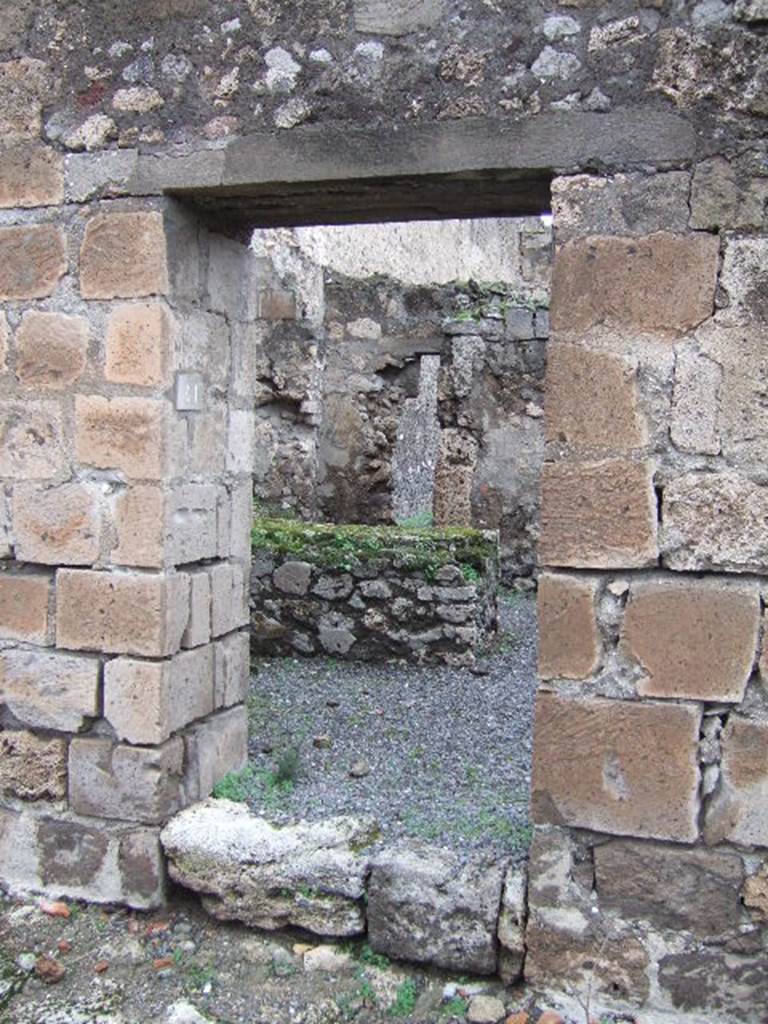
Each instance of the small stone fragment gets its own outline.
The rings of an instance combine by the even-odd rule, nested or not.
[[[497,997],[482,995],[472,997],[466,1019],[473,1024],[495,1024],[503,1018],[505,1011],[504,1004]]]
[[[40,956],[37,960],[35,966],[35,972],[39,979],[47,984],[55,984],[61,981],[65,973],[65,968],[60,962],[52,958],[45,956]]]
[[[370,772],[370,767],[367,762],[361,760],[354,763],[349,770],[350,777],[356,779],[366,777]]]
[[[70,910],[66,903],[62,901],[52,901],[45,899],[41,899],[38,905],[40,910],[49,916],[66,918],[70,918]]]
[[[320,735],[313,738],[313,746],[317,749],[328,749],[331,747],[332,743],[331,737],[327,735]]]

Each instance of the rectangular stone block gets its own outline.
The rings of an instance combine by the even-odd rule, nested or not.
[[[68,465],[67,451],[61,405],[54,401],[21,401],[7,400],[0,402],[0,476],[16,480],[32,479],[45,480],[61,476]]]
[[[768,260],[768,239],[763,234],[744,237],[725,235],[725,248],[719,284],[728,296],[728,303],[719,313],[718,320],[725,324],[738,325],[754,324],[760,326],[764,325],[768,309],[765,294],[765,267]]]
[[[52,589],[52,579],[50,575],[38,574],[24,574],[17,572],[2,572],[0,576],[0,638],[22,641],[43,646],[51,644],[52,640],[51,636],[52,622],[50,617],[50,608]]]
[[[699,779],[697,752],[701,712],[692,706],[595,699],[573,699],[542,691],[537,698],[532,795],[532,814],[535,822],[572,826],[614,834],[692,842],[698,837]]]
[[[192,648],[209,643],[211,636],[211,579],[207,570],[190,573],[190,615],[187,627],[182,638],[182,646],[186,648]]]
[[[248,725],[246,709],[241,706],[214,714],[207,720],[190,728],[186,735],[187,779],[187,794],[189,800],[201,800],[209,796],[217,782],[231,772],[242,770],[247,758]]]
[[[171,496],[168,530],[168,543],[172,564],[181,565],[217,557],[218,553],[218,534],[219,488],[213,485],[189,484],[175,487]]]
[[[235,240],[212,234],[209,240],[209,255],[207,288],[211,310],[225,314],[231,321],[246,321],[256,319],[258,314],[259,298],[258,286],[262,264],[248,248]]]
[[[658,232],[644,237],[590,237],[567,242],[557,249],[554,263],[551,311],[553,331],[581,333],[598,326],[673,337],[685,333],[713,314],[719,255],[718,236],[702,233],[683,235]]]
[[[67,257],[66,240],[62,229],[50,224],[13,227],[0,227],[0,300],[30,299],[45,298],[52,295],[60,279],[67,271]]]
[[[252,475],[254,462],[255,426],[255,418],[252,410],[243,410],[231,409],[229,416],[228,443],[226,468],[229,473]]]
[[[0,166],[0,208],[24,208],[59,205],[64,197],[63,158],[52,148],[35,143],[4,148],[2,162]]]
[[[118,852],[118,867],[121,896],[119,902],[125,902],[128,906],[146,909],[164,905],[166,901],[165,891],[167,880],[165,861],[159,838],[159,830],[146,828],[132,830],[120,836]]]
[[[166,547],[168,497],[165,490],[157,486],[132,484],[116,496],[114,510],[114,520],[117,543],[111,554],[111,559],[114,564],[146,568],[163,568],[170,560]]]
[[[67,794],[67,744],[64,739],[39,737],[33,733],[22,730],[6,729],[0,733],[0,794],[30,801],[43,799],[62,800]]]
[[[597,581],[559,574],[544,573],[539,577],[537,595],[539,631],[538,662],[539,676],[544,679],[562,678],[583,679],[593,674],[599,666],[602,650],[595,611],[598,588]]]
[[[745,875],[742,858],[732,853],[716,852],[698,848],[690,849],[645,842],[618,840],[594,847],[596,889],[601,908],[615,912],[624,920],[648,920],[656,928],[693,933],[703,939],[725,938],[736,932],[745,921],[741,899],[741,889]]]
[[[123,304],[113,309],[108,322],[106,340],[105,363],[105,378],[111,382],[143,387],[164,389],[171,384],[173,361],[174,323],[171,313],[162,303]]]
[[[683,571],[702,571],[765,572],[768,568],[768,487],[754,482],[746,476],[732,470],[719,472],[687,473],[668,482],[663,489],[661,543],[663,564],[671,569]]]
[[[34,311],[26,311],[23,316],[15,337],[16,359],[16,375],[21,385],[46,390],[65,390],[78,380],[86,368],[90,333],[88,323],[84,317]]]
[[[768,722],[752,720],[734,713],[729,718],[721,738],[722,757],[720,783],[707,808],[704,832],[706,842],[712,845],[723,842],[730,842],[748,846],[768,847]]]
[[[756,658],[760,621],[760,595],[757,583],[712,579],[652,579],[632,582],[620,640],[624,654],[638,662],[646,673],[637,683],[638,693],[644,696],[727,702],[741,702]]]
[[[148,574],[64,569],[57,572],[57,646],[70,649],[142,655],[150,657],[164,657],[179,651],[181,639],[189,617],[189,577],[184,574]]]
[[[698,454],[719,454],[721,447],[718,426],[720,392],[723,373],[721,365],[706,356],[690,348],[681,347],[675,358],[675,378],[670,435],[674,445],[681,451]]]
[[[656,498],[653,485],[654,467],[652,462],[611,459],[594,462],[563,461],[543,464],[541,480],[541,532],[539,544],[539,560],[542,565],[581,568],[637,568],[654,564],[658,558],[656,508]]]
[[[244,482],[233,485],[229,491],[226,501],[225,513],[229,511],[229,518],[228,543],[226,552],[220,548],[220,557],[231,557],[245,563],[250,562],[251,554],[251,532],[254,512],[253,507],[253,483],[249,480]]]
[[[297,313],[296,296],[292,291],[276,288],[262,289],[258,295],[258,318],[274,321],[279,320],[296,320]]]
[[[109,399],[96,395],[77,395],[75,401],[76,455],[82,464],[98,468],[122,471],[127,477],[138,480],[162,480],[167,473],[168,455],[167,403],[164,399],[123,397]]]
[[[247,625],[249,621],[248,599],[246,583],[246,575],[244,569],[240,564],[227,562],[217,564],[210,569],[211,583],[211,632],[213,637],[218,637]]]
[[[33,484],[19,484],[13,489],[12,510],[13,533],[16,545],[16,555],[21,561],[50,565],[91,565],[99,558],[101,530],[100,497],[97,487],[89,485],[72,483],[49,488]]]
[[[116,744],[105,738],[76,738],[70,743],[69,762],[69,791],[70,805],[76,813],[90,816],[154,824],[162,823],[180,808],[182,802],[181,785],[184,762],[184,746],[181,738],[174,738],[159,747],[139,747]]]
[[[631,452],[648,444],[648,434],[646,425],[638,407],[635,365],[629,360],[610,353],[591,351],[580,346],[567,344],[551,344],[548,349],[545,394],[545,424],[547,441],[564,445],[576,450],[594,450],[614,452],[620,454]]]
[[[99,689],[100,667],[98,659],[79,655],[68,655],[59,652],[9,649],[0,653],[0,700],[21,724],[33,728],[72,732],[80,730],[89,718],[94,719],[99,716]]]
[[[211,645],[179,654],[167,661],[144,661],[118,657],[105,666],[104,715],[115,730],[118,739],[132,744],[161,744],[180,728],[211,713],[214,707],[214,653]]]
[[[158,212],[97,214],[88,221],[80,253],[80,290],[83,298],[104,299],[141,297],[167,294],[169,287],[166,241],[162,215]]]
[[[243,703],[247,699],[250,679],[250,654],[249,633],[245,631],[232,634],[215,643],[214,703],[216,708],[224,708]]]

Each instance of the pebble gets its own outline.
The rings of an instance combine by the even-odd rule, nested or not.
[[[31,973],[35,968],[37,957],[34,953],[21,953],[16,960],[17,966],[26,973]]]
[[[526,1011],[522,1010],[511,1014],[507,1018],[504,1024],[529,1024],[530,1019],[529,1015]]]
[[[357,779],[367,776],[370,772],[370,767],[366,761],[356,761],[351,767],[349,771],[350,777]]]
[[[65,973],[65,967],[58,961],[46,956],[40,956],[35,963],[35,972],[40,979],[47,984],[55,984],[61,981]]]
[[[554,1011],[545,1011],[539,1018],[538,1024],[565,1024],[564,1019],[560,1014]]]
[[[496,1024],[505,1016],[505,1006],[501,1000],[492,996],[480,995],[472,998],[468,1007],[467,1020],[473,1024]]]
[[[328,749],[331,747],[332,743],[331,737],[327,735],[318,735],[313,738],[313,746],[317,749]]]
[[[304,971],[309,972],[326,972],[330,973],[350,969],[353,965],[352,958],[347,954],[341,952],[332,946],[320,946],[305,953],[304,958]]]

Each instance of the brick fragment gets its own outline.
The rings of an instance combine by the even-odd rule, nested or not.
[[[32,728],[74,732],[82,728],[88,718],[96,718],[99,714],[99,663],[97,659],[51,651],[43,651],[10,649],[0,653],[0,702],[5,704],[19,722]]]
[[[653,485],[653,463],[611,459],[594,462],[562,461],[543,465],[541,484],[541,532],[538,555],[542,565],[587,568],[626,568],[647,566],[655,563],[657,556],[656,500]]]
[[[0,793],[26,800],[52,799],[57,800],[65,797],[67,786],[67,745],[65,740],[56,738],[50,739],[40,737],[28,731],[6,729],[0,733]]]
[[[30,575],[11,572],[0,573],[0,637],[42,645],[50,644],[49,607],[52,581],[49,575]]]
[[[562,443],[576,449],[597,449],[619,453],[630,452],[648,443],[647,430],[637,407],[636,370],[633,364],[614,354],[589,350],[577,345],[553,344],[548,350],[546,386],[546,437],[548,441]]]
[[[658,232],[644,237],[591,237],[567,242],[557,250],[553,271],[552,304],[552,326],[555,331],[579,333],[599,325],[670,336],[681,335],[713,314],[719,255],[719,244],[717,236],[701,233],[685,235]]]
[[[34,143],[4,148],[0,165],[0,208],[27,208],[61,204],[64,198],[63,158],[50,147]]]
[[[591,675],[598,666],[601,654],[601,646],[595,612],[597,581],[559,574],[544,573],[539,579],[537,596],[539,628],[539,655],[538,668],[540,677],[544,679],[558,678],[583,679]]]
[[[55,565],[91,565],[99,558],[100,529],[99,492],[92,486],[72,483],[48,489],[34,484],[18,484],[13,490],[13,531],[18,559],[28,562]]]
[[[157,212],[97,214],[87,224],[80,255],[80,290],[84,298],[104,299],[141,297],[167,294],[169,287],[165,233],[162,215]]]
[[[113,311],[108,322],[106,342],[105,376],[108,381],[145,387],[167,387],[171,381],[173,330],[173,322],[170,312],[160,303],[121,304]]]
[[[647,675],[638,682],[638,691],[642,696],[677,698],[724,702],[738,702],[742,700],[755,661],[760,621],[760,597],[757,583],[722,580],[655,580],[633,582],[631,587],[622,632],[622,645],[626,653],[640,663]]]
[[[537,698],[534,750],[532,813],[535,821],[590,829],[614,834],[692,842],[698,837],[699,775],[697,762],[700,710],[691,706],[596,699],[571,699],[543,691]]]
[[[184,574],[152,574],[102,572],[64,568],[57,573],[57,646],[70,649],[141,655],[152,657],[165,657],[178,651],[189,613],[189,578]]]
[[[71,807],[79,814],[152,824],[162,823],[182,806],[181,786],[184,747],[180,738],[174,738],[159,747],[140,747],[115,744],[110,739],[94,738],[76,738],[70,743],[69,760],[69,794]]]
[[[63,230],[51,224],[34,225],[0,228],[0,300],[45,298],[51,295],[67,268],[66,243]]]
[[[168,444],[166,417],[167,407],[164,399],[124,397],[110,399],[95,395],[76,396],[75,409],[76,451],[78,459],[84,464],[98,468],[120,470],[132,479],[160,480],[165,476]]]

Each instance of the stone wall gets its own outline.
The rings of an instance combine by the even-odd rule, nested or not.
[[[497,619],[498,544],[496,534],[465,530],[407,530],[307,525],[297,522],[257,520],[254,525],[254,556],[251,572],[251,645],[254,652],[267,655],[328,655],[355,660],[401,659],[458,665],[474,663],[474,649],[495,632]]]

